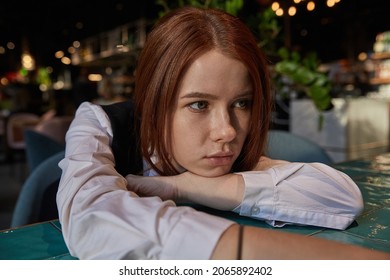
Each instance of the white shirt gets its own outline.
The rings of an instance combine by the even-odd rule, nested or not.
[[[72,255],[82,259],[209,259],[221,235],[233,222],[229,220],[204,213],[185,206],[177,207],[173,201],[163,201],[157,197],[140,197],[126,189],[127,181],[114,169],[114,157],[110,147],[113,135],[109,119],[100,106],[86,102],[81,104],[66,136],[66,149],[65,158],[58,164],[63,171],[57,195],[57,202],[60,220],[65,241]],[[363,207],[362,197],[358,187],[348,176],[326,165],[317,163],[290,163],[262,171],[240,172],[245,182],[245,193],[242,203],[234,211],[242,215],[264,220],[275,226],[288,223],[344,229],[359,215]]]

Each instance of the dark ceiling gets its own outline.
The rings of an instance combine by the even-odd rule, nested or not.
[[[67,0],[43,1],[42,0],[21,2],[17,1],[9,1],[2,3],[0,11],[0,28],[2,36],[1,41],[6,36],[18,38],[23,35],[32,38],[36,36],[45,40],[61,41],[68,38],[74,39],[78,36],[89,36],[116,26],[133,20],[143,16],[153,16],[156,10],[153,0],[134,1],[114,0],[93,1]],[[77,27],[77,23],[83,23],[83,29]]]
[[[12,41],[19,45],[24,41],[27,42],[31,53],[42,59],[41,63],[46,63],[46,60],[53,56],[55,51],[66,48],[75,40],[79,40],[112,29],[117,26],[130,22],[141,17],[155,17],[157,9],[153,0],[133,1],[113,0],[93,1],[67,0],[41,1],[7,1],[2,4],[0,10],[0,46],[4,46],[7,42]]]
[[[3,1],[0,10],[0,46],[4,46],[10,40],[20,45],[22,38],[28,43],[31,53],[40,59],[39,63],[45,64],[53,55],[55,51],[69,45],[75,40],[79,40],[112,29],[117,26],[130,22],[140,17],[155,18],[161,8],[155,4],[155,0],[132,1],[128,0],[109,0],[94,1],[68,0],[38,1]],[[353,56],[360,51],[369,51],[372,47],[377,33],[390,29],[390,23],[388,19],[390,10],[388,0],[342,0],[334,9],[323,8],[325,0],[316,0],[319,9],[315,12],[309,13],[298,10],[298,14],[291,19],[291,37],[292,45],[297,46],[303,51],[314,49],[318,52],[320,58],[327,60]],[[268,0],[246,0],[245,5],[251,10],[255,4],[273,2]],[[2,59],[0,53],[0,72],[13,58]]]

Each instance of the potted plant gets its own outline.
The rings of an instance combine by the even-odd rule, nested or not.
[[[281,60],[274,65],[274,70],[276,74],[276,83],[280,91],[281,87],[287,87],[290,92],[295,92],[302,93],[312,100],[319,113],[318,126],[319,130],[321,130],[323,125],[323,112],[329,110],[333,107],[331,93],[331,82],[327,74],[319,70],[319,60],[314,52],[303,58],[295,51],[290,52],[285,48],[281,48],[278,53]],[[285,77],[288,79],[283,79]]]

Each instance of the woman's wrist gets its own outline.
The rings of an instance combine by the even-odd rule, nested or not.
[[[245,186],[243,177],[239,174],[228,174],[218,177],[208,178],[210,177],[203,177],[189,172],[185,172],[177,176],[175,184],[180,201],[192,202],[222,210],[231,210],[240,205],[244,194]]]

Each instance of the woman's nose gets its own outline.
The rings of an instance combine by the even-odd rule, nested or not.
[[[211,129],[210,136],[213,141],[227,143],[233,141],[237,135],[237,131],[232,122],[232,119],[227,112],[224,113],[216,115],[212,121],[211,122]]]

